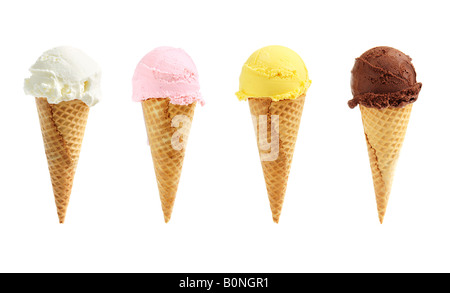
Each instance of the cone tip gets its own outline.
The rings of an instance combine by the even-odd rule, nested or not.
[[[171,218],[170,216],[165,216],[164,219],[166,224],[169,223],[169,222]]]
[[[169,222],[171,219],[172,212],[173,208],[173,204],[169,207],[168,207],[164,205],[162,207],[163,214],[165,222],[165,223],[169,223]]]
[[[65,216],[59,216],[59,222],[60,224],[64,224],[65,220]]]
[[[384,220],[385,213],[385,209],[384,211],[381,211],[378,213],[380,224],[383,224]]]

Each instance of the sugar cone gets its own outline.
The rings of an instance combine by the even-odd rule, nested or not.
[[[412,108],[412,104],[402,108],[390,108],[382,109],[368,108],[360,105],[360,107],[365,135],[369,156],[377,204],[378,213],[380,222],[383,223],[394,176],[395,169],[406,132]]]
[[[188,105],[178,105],[172,104],[168,98],[162,99],[156,99],[152,98],[142,102],[143,109],[147,132],[152,154],[156,178],[157,180],[164,217],[167,224],[170,221],[182,169],[185,154],[185,150],[195,109],[196,103]]]
[[[259,151],[272,213],[273,221],[278,224],[283,204],[291,165],[303,109],[305,98],[306,97],[302,96],[296,99],[283,100],[275,102],[268,98],[250,98],[249,103],[250,111],[252,116],[258,144]],[[273,115],[278,115],[279,124],[279,128],[273,128],[275,133],[272,136],[272,125]],[[279,144],[272,144],[271,138],[276,139],[277,135],[279,139]],[[264,119],[268,119],[266,125]],[[268,131],[264,131],[266,126]]]
[[[58,104],[49,104],[46,98],[36,98],[36,101],[48,164],[60,223],[64,223],[67,209],[69,202],[74,178],[89,112],[89,108],[86,104],[79,100],[75,100],[67,102],[62,102]]]

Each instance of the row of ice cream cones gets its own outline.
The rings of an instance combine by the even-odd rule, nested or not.
[[[253,53],[243,67],[240,79],[240,88],[237,95],[240,100],[248,100],[253,122],[273,220],[277,224],[280,218],[307,91],[311,83],[304,62],[293,50],[280,46],[268,46]],[[61,47],[45,52],[31,69],[32,75],[25,83],[26,92],[35,96],[60,224],[64,224],[90,107],[98,102],[100,73],[95,63],[81,52],[71,48]],[[150,52],[138,64],[133,79],[133,101],[141,102],[165,221],[170,222],[183,164],[186,146],[196,105],[205,103],[200,95],[197,69],[191,58],[182,50],[162,46]],[[401,148],[404,140],[413,103],[417,98],[421,84],[416,82],[414,68],[409,57],[397,50],[387,47],[378,47],[368,51],[358,58],[352,73],[352,90],[354,97],[349,103],[350,107],[360,106],[365,136],[371,167],[380,223],[383,221]],[[68,84],[72,86],[65,94],[60,92],[56,96],[48,89]],[[42,71],[51,72],[56,78],[50,82],[38,76]],[[71,62],[80,59],[86,60],[83,64]],[[65,76],[60,76],[61,71],[65,71]],[[90,70],[79,69],[86,67]]]

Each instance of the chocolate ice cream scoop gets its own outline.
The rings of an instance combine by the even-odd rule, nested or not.
[[[416,73],[414,67],[411,62],[411,58],[400,51],[390,47],[377,47],[369,50],[356,59],[352,72],[351,86],[353,95],[353,99],[348,102],[349,107],[353,108],[360,104],[366,107],[380,109],[389,108],[401,108],[416,101],[423,84],[416,82]]]

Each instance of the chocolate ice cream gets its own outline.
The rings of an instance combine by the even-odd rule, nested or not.
[[[411,62],[411,58],[400,51],[390,47],[377,47],[367,51],[356,59],[352,72],[351,86],[353,95],[353,99],[348,102],[349,107],[353,108],[360,104],[366,107],[381,109],[388,108],[401,108],[416,101],[423,84],[416,82],[416,73],[414,67]]]

